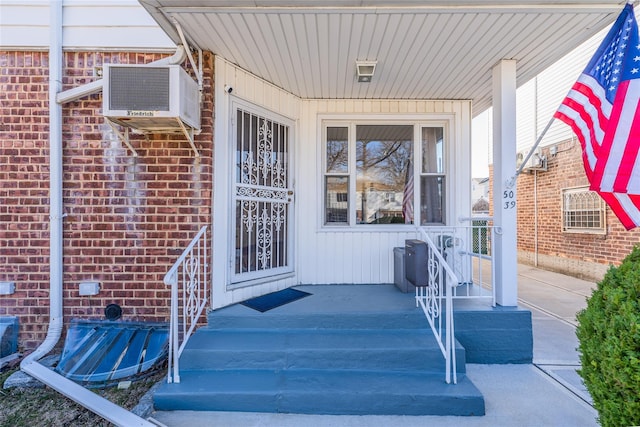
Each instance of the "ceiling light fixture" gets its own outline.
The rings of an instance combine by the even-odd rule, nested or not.
[[[373,76],[376,68],[377,61],[356,61],[356,66],[357,78],[358,82],[371,82]]]

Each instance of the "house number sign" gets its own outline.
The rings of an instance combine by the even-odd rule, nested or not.
[[[505,190],[503,193],[503,209],[508,209],[506,210],[514,209],[516,206],[515,194],[514,190]]]

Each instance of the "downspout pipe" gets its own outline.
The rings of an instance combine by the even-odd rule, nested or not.
[[[50,198],[50,290],[50,314],[49,325],[46,338],[42,344],[22,361],[21,368],[33,362],[38,360],[52,350],[60,338],[63,322],[62,295],[63,271],[63,240],[62,235],[63,229],[62,170],[62,106],[56,102],[56,95],[61,88],[62,70],[62,0],[50,0],[50,37],[49,60],[49,130]]]
[[[62,0],[50,0],[49,90],[49,125],[50,177],[50,320],[46,338],[40,346],[23,360],[20,366],[23,371],[114,424],[120,426],[144,426],[151,427],[155,425],[66,378],[39,363],[38,360],[51,351],[60,339],[63,325],[63,300],[62,295],[63,273],[63,173],[62,138],[62,106],[56,102],[56,95],[60,92],[62,80]]]

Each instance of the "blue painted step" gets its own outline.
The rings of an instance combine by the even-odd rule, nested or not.
[[[181,357],[181,383],[161,384],[154,396],[155,407],[160,410],[202,410],[323,414],[453,415],[484,415],[484,400],[480,392],[465,375],[466,350],[460,344],[456,347],[458,384],[446,384],[444,359],[421,310],[416,307],[414,297],[397,292],[393,285],[316,285],[300,287],[313,295],[262,313],[239,304],[210,312],[207,326],[199,329],[190,339]]]
[[[458,385],[446,384],[444,380],[444,359],[429,329],[327,329],[271,329],[244,328],[232,329],[201,328],[191,338],[181,357],[181,384],[163,384],[154,395],[155,408],[159,410],[203,410],[323,414],[452,415],[484,415],[484,401],[481,394],[465,375],[464,350],[460,345],[457,349]]]
[[[181,367],[189,370],[220,369],[341,369],[420,371],[443,375],[445,362],[430,329],[304,329],[210,329],[202,328],[193,335],[181,358]],[[465,350],[459,343],[456,349],[457,372],[465,373]]]
[[[357,329],[430,329],[423,313],[418,309],[401,313],[381,311],[353,312],[347,314],[341,313],[288,313],[268,312],[268,315],[242,307],[246,310],[235,310],[239,306],[233,306],[209,313],[207,329],[274,328],[299,328],[322,329],[338,329],[342,328]]]
[[[477,416],[484,415],[484,400],[475,386],[465,377],[459,378],[458,385],[446,384],[440,375],[410,372],[335,370],[234,370],[230,371],[183,371],[180,384],[163,385],[156,393],[154,399],[156,410],[198,410],[346,415],[446,415]]]

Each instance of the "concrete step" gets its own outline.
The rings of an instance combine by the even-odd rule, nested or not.
[[[422,311],[416,307],[412,296],[400,293],[392,286],[378,285],[316,285],[300,287],[312,295],[262,313],[240,304],[209,312],[207,326],[199,329],[190,339],[181,357],[181,383],[162,384],[153,398],[158,410],[201,410],[298,413],[315,414],[470,415],[484,415],[484,400],[481,394],[465,375],[466,350],[461,345],[456,345],[458,384],[446,384],[444,358]]]
[[[260,328],[285,328],[338,329],[342,328],[351,329],[421,329],[428,328],[427,320],[421,310],[417,309],[405,312],[371,311],[354,311],[347,314],[330,312],[309,314],[305,313],[295,313],[271,311],[267,313],[262,313],[236,305],[212,312],[208,316],[208,324],[205,328],[210,329],[247,328],[251,329]]]
[[[532,317],[530,311],[519,307],[498,307],[482,306],[473,301],[455,300],[454,318],[456,339],[465,347],[467,363],[496,364],[511,364],[532,363],[533,351]]]
[[[246,328],[234,329],[210,329],[202,328],[192,336],[181,357],[181,368],[188,370],[227,369],[341,369],[418,371],[444,375],[445,361],[431,331],[426,329],[253,329]],[[457,372],[463,374],[465,370],[465,350],[459,344],[456,349]]]
[[[485,413],[483,397],[477,388],[465,377],[461,377],[456,385],[445,383],[441,375],[413,372],[345,370],[321,370],[287,369],[283,370],[262,370],[182,371],[180,384],[163,384],[154,395],[155,407],[159,410],[197,410],[347,415],[446,415],[479,416]]]

